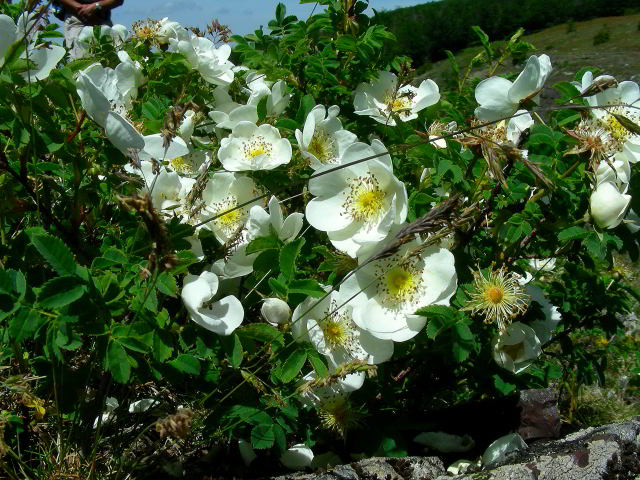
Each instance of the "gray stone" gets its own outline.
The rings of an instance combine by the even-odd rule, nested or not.
[[[640,474],[640,416],[629,421],[581,430],[558,440],[536,442],[526,451],[510,457],[506,463],[483,471],[455,476],[447,475],[441,459],[434,457],[372,458],[320,472],[310,473],[302,473],[280,476],[275,480],[635,480]]]

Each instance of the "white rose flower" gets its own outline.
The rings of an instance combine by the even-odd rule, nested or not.
[[[147,79],[144,75],[140,62],[132,60],[128,53],[124,51],[118,51],[117,54],[121,62],[115,69],[116,75],[118,81],[117,88],[121,93],[124,103],[130,107],[131,100],[137,98],[138,88],[146,83]]]
[[[291,145],[287,139],[281,138],[278,129],[268,124],[258,126],[254,123],[242,121],[233,128],[231,135],[222,139],[220,148],[218,152],[218,158],[226,170],[231,171],[264,170],[270,170],[287,163],[291,160],[292,152]]]
[[[153,159],[161,162],[165,161],[169,161],[189,154],[189,149],[185,141],[179,137],[172,138],[167,148],[164,145],[165,139],[162,134],[158,133],[159,134],[148,135],[144,137],[144,146],[143,150],[139,152],[139,159],[149,161]]]
[[[622,154],[628,162],[633,163],[640,161],[640,134],[628,131],[613,114],[624,117],[637,125],[640,124],[640,111],[636,108],[640,102],[640,88],[636,82],[628,81],[619,82],[617,87],[607,89],[589,98],[590,105],[602,107],[613,106],[606,108],[595,108],[590,110],[591,113],[610,134],[616,150]]]
[[[333,167],[328,165],[319,169],[309,182],[309,192],[315,196],[306,206],[306,216],[309,223],[316,229],[327,232],[330,240],[336,248],[354,257],[363,244],[383,240],[392,226],[404,222],[407,214],[407,194],[404,184],[394,176],[390,156],[386,154],[379,157],[342,168],[323,175],[317,175]],[[387,151],[379,140],[373,140],[371,146],[357,142],[347,148],[342,159],[342,165]]]
[[[269,236],[273,231],[284,244],[294,240],[302,228],[304,215],[300,213],[293,213],[284,219],[278,199],[273,195],[269,202],[269,214],[259,204],[251,207],[245,228],[239,233],[232,247],[225,258],[215,262],[214,266],[217,273],[225,278],[234,278],[248,274],[253,271],[253,263],[259,254],[258,252],[250,254],[246,254],[246,248],[249,243],[256,238]]]
[[[89,71],[79,71],[76,83],[76,87],[84,108],[91,119],[103,128],[107,137],[115,147],[119,149],[122,153],[127,154],[129,149],[142,150],[145,145],[145,139],[123,115],[112,109],[112,102],[116,102],[119,98],[112,89],[102,90],[95,84],[92,78],[105,79],[104,85],[113,85],[112,81],[106,81],[110,72],[102,72],[89,66]]]
[[[171,39],[179,41],[188,41],[190,38],[189,32],[177,22],[168,20],[168,16],[159,21],[156,27],[156,32],[155,36],[156,40],[159,44],[168,44]]]
[[[353,320],[353,306],[344,295],[337,291],[333,291],[323,299],[308,298],[295,308],[292,319],[294,326],[292,333],[295,340],[307,340],[311,342],[319,353],[328,357],[332,363],[337,365],[354,360],[364,360],[371,364],[379,364],[391,358],[394,349],[392,340],[380,339],[359,327]]]
[[[213,303],[210,303],[218,289],[219,283],[218,277],[212,272],[204,271],[199,276],[187,275],[184,280],[181,296],[191,319],[202,327],[219,335],[229,335],[243,322],[244,310],[242,304],[234,295],[227,296]]]
[[[303,444],[296,444],[284,452],[280,457],[280,462],[286,467],[292,470],[303,470],[311,465],[314,455],[312,450]]]
[[[274,326],[287,323],[291,317],[291,310],[288,303],[278,298],[266,298],[261,308],[261,314],[267,322]]]
[[[550,60],[547,55],[536,56],[532,55],[528,60],[523,70],[513,83],[505,78],[495,76],[481,81],[477,86],[475,92],[476,101],[481,105],[475,109],[475,116],[482,121],[491,121],[512,115],[516,112],[523,101],[530,100],[536,101],[543,86],[552,69]]]
[[[601,161],[598,165],[595,171],[597,185],[605,183],[612,183],[617,186],[621,193],[625,193],[629,184],[631,175],[631,166],[628,159],[621,155],[615,156],[617,157]]]
[[[343,129],[340,121],[337,117],[339,113],[339,107],[335,105],[330,107],[326,111],[324,105],[316,105],[307,116],[303,131],[296,130],[295,135],[300,149],[304,157],[310,159],[310,167],[315,170],[325,165],[339,163],[347,147],[357,141],[357,135]]]
[[[231,130],[240,122],[245,121],[253,123],[258,123],[257,104],[252,104],[242,105],[233,101],[229,95],[227,87],[217,87],[213,90],[214,104],[214,110],[210,111],[208,115],[216,124],[216,129],[226,129]],[[225,136],[221,131],[219,137]]]
[[[234,209],[237,206],[253,199],[262,193],[251,178],[228,172],[217,172],[211,176],[201,196],[205,206],[202,213],[203,221],[211,218],[233,209],[227,213],[205,224],[205,228],[209,228],[223,245],[242,230],[249,216],[250,208],[254,205],[258,205],[261,201],[256,201],[240,208]]]
[[[631,196],[621,193],[616,185],[610,182],[600,183],[590,197],[590,204],[591,216],[598,227],[605,229],[611,229],[616,227],[622,222],[631,201]]]
[[[245,91],[249,96],[246,104],[257,106],[262,98],[267,97],[266,110],[267,116],[278,116],[285,110],[289,103],[292,95],[288,91],[286,83],[282,80],[277,81],[274,85],[266,80],[265,74],[254,72],[250,72],[245,76],[245,81],[247,85]]]
[[[495,335],[492,341],[493,357],[497,364],[503,368],[517,374],[523,371],[531,365],[542,353],[541,346],[541,342],[532,328],[520,322],[515,322],[508,325],[504,331]]]
[[[140,400],[132,402],[129,406],[129,413],[141,413],[146,411],[155,406],[159,405],[160,401],[156,399],[149,398],[145,398]]]
[[[30,82],[42,80],[48,77],[50,73],[64,56],[67,52],[63,47],[51,44],[47,46],[41,45],[37,45],[37,34],[28,33],[36,19],[37,13],[26,14],[26,11],[18,19],[17,26],[12,18],[4,14],[0,14],[0,68],[4,63],[4,58],[11,45],[18,41],[23,41],[26,35],[26,40],[28,44],[27,48],[19,57],[23,59],[27,59],[34,64],[26,71],[20,74],[25,80]]]
[[[207,82],[216,85],[229,85],[234,79],[233,65],[228,59],[231,53],[231,48],[228,44],[224,44],[218,47],[209,39],[192,35],[189,40],[180,40],[172,38],[169,39],[170,46],[169,50],[183,54],[193,69],[198,71],[203,79]]]
[[[380,71],[377,80],[370,84],[362,83],[357,87],[354,102],[354,113],[368,116],[380,123],[394,127],[396,123],[392,115],[396,115],[404,122],[409,121],[418,117],[417,113],[421,110],[438,102],[440,98],[439,90],[437,84],[429,79],[422,81],[419,87],[405,85],[398,88],[396,75],[386,71]]]
[[[343,282],[340,291],[344,298],[353,298],[353,320],[361,328],[371,333],[374,337],[401,342],[413,338],[426,324],[428,318],[414,314],[420,307],[436,304],[447,306],[457,287],[457,277],[452,253],[446,249],[433,246],[415,251],[420,245],[420,240],[416,239],[400,247],[393,255],[366,263]]]
[[[531,283],[533,276],[527,272],[526,276],[521,278],[519,282],[523,287],[524,292],[529,296],[531,300],[536,302],[540,305],[544,318],[533,321],[529,325],[534,331],[541,343],[544,343],[551,339],[553,333],[562,319],[562,317],[557,307],[551,304],[544,292],[540,287]],[[535,259],[530,260],[530,264],[535,260],[541,265],[541,268],[535,270],[551,271],[555,265],[555,258],[547,259],[550,263],[544,264],[545,260],[539,260]]]

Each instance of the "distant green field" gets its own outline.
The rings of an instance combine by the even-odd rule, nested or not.
[[[623,16],[603,17],[573,24],[571,29],[568,24],[559,25],[522,37],[526,41],[532,43],[537,49],[536,54],[546,53],[550,56],[554,70],[547,85],[564,80],[572,80],[576,71],[585,66],[599,67],[602,71],[613,75],[619,80],[629,80],[640,81],[640,14]],[[441,85],[451,71],[449,60],[442,60],[429,65],[417,66],[421,74],[419,79],[431,78]],[[461,67],[465,68],[482,47],[476,46],[458,51],[455,56]],[[594,46],[594,39],[600,32],[608,32],[610,40]],[[522,66],[513,66],[509,61],[498,73],[519,71]],[[483,76],[486,68],[480,67],[474,71],[474,76]]]

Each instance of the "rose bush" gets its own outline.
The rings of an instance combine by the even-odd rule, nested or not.
[[[59,431],[88,466],[90,455],[123,447],[114,463],[97,467],[106,477],[158,466],[169,435],[181,444],[229,446],[253,466],[270,457],[293,469],[308,468],[314,458],[347,458],[350,453],[402,455],[426,412],[486,397],[497,397],[575,374],[584,384],[598,379],[604,369],[596,352],[571,342],[571,333],[595,326],[613,336],[622,325],[617,314],[629,312],[638,293],[613,271],[615,251],[639,255],[631,208],[640,200],[636,173],[639,127],[638,85],[582,69],[575,81],[545,85],[553,64],[548,55],[530,56],[519,75],[476,80],[457,78],[453,89],[428,79],[417,81],[407,57],[388,57],[383,46],[394,36],[365,17],[366,1],[323,1],[325,10],[300,21],[279,4],[269,31],[233,37],[234,47],[214,35],[223,28],[214,22],[206,34],[167,19],[86,32],[88,57],[70,62],[47,39],[61,36],[54,25],[34,27],[47,9],[23,13],[17,5],[1,4],[0,27],[7,33],[0,44],[0,186],[0,357],[12,377],[3,376],[9,399],[2,415],[6,444],[0,440],[0,451],[17,453],[6,461],[36,477],[37,449],[19,450],[20,441],[36,442],[37,418]],[[498,55],[477,28],[484,50],[477,58],[494,72],[509,54],[520,50],[520,30]],[[544,87],[556,89],[557,105],[536,104]]]

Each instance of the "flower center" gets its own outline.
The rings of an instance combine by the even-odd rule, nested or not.
[[[504,345],[501,349],[505,353],[514,361],[516,361],[524,356],[525,352],[524,344],[522,342],[512,345]]]
[[[412,274],[408,271],[400,266],[396,266],[390,270],[387,275],[387,284],[389,292],[393,295],[399,297],[403,296],[412,290],[415,282]]]
[[[326,341],[334,348],[340,346],[344,344],[347,338],[347,332],[345,327],[340,320],[329,320],[324,324],[323,329]]]
[[[489,301],[490,302],[494,304],[498,304],[502,301],[504,297],[504,290],[496,286],[491,286],[493,287],[488,288],[486,292],[486,296]]]
[[[620,141],[624,142],[628,139],[629,134],[628,130],[612,115],[608,115],[606,120],[606,124],[608,129],[613,137]]]
[[[372,223],[380,217],[384,213],[386,205],[385,198],[385,192],[380,188],[378,180],[371,174],[367,176],[361,176],[354,179],[350,184],[350,191],[345,199],[344,206],[346,212],[353,220],[368,223]]]
[[[403,112],[410,109],[412,104],[411,100],[406,97],[400,97],[387,102],[389,110],[393,112]]]
[[[313,136],[308,148],[308,152],[315,156],[323,164],[333,163],[336,158],[336,151],[334,143],[330,137],[324,131],[316,131]]]
[[[381,260],[377,265],[375,274],[377,278],[377,291],[380,298],[380,304],[385,308],[406,311],[414,310],[422,297],[425,286],[422,277],[423,266],[418,257],[404,258],[400,259],[399,253],[387,259]]]
[[[237,198],[230,195],[224,199],[209,206],[208,210],[215,216],[227,211],[232,210],[216,218],[213,222],[227,240],[239,230],[243,227],[245,221],[248,213],[246,208],[233,209],[237,206]]]
[[[189,174],[193,173],[193,166],[192,162],[188,159],[182,156],[170,160],[170,163],[173,169],[177,172],[183,174]]]
[[[244,149],[245,156],[252,161],[255,161],[257,157],[264,155],[271,156],[272,149],[272,145],[266,141],[263,136],[256,136],[251,138],[248,142],[245,142]]]

